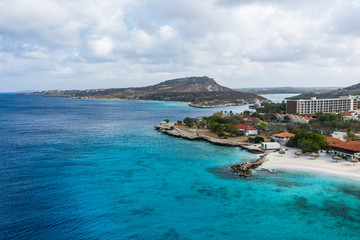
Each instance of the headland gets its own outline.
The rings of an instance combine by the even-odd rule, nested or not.
[[[247,137],[243,136],[239,137],[234,137],[230,139],[222,139],[217,137],[217,135],[206,129],[195,129],[191,128],[181,125],[176,125],[172,123],[161,123],[154,126],[158,131],[172,136],[179,137],[190,140],[203,140],[216,145],[227,146],[240,147],[249,151],[253,153],[258,154],[265,153],[261,148],[260,150],[259,144],[246,143],[245,140]]]

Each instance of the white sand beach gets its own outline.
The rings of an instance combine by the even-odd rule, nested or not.
[[[329,154],[325,153],[320,153],[320,157],[316,159],[310,156],[306,155],[297,156],[295,153],[301,150],[297,149],[291,148],[286,148],[285,154],[279,154],[279,152],[271,152],[266,156],[266,160],[262,166],[262,168],[269,169],[286,169],[298,171],[309,172],[315,172],[317,173],[358,180],[360,181],[360,163],[353,163],[348,161],[342,160],[335,162]]]

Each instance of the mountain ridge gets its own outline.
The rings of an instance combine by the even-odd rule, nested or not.
[[[358,83],[348,87],[342,88],[321,93],[315,93],[313,92],[305,93],[289,98],[292,99],[306,99],[312,97],[316,97],[320,99],[329,98],[337,98],[341,96],[356,95],[360,95],[360,83]]]
[[[207,107],[230,106],[269,101],[265,98],[252,93],[240,92],[220,85],[213,79],[205,76],[203,77],[189,77],[167,80],[154,85],[143,87],[97,89],[77,90],[49,90],[31,93],[34,95],[40,95],[50,97],[65,97],[89,99],[115,99],[138,100],[172,101],[192,102],[188,105],[195,107]]]

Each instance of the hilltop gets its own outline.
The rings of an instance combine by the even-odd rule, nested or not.
[[[252,93],[247,93],[234,90],[220,85],[214,80],[214,79],[204,76],[206,77],[190,77],[168,80],[152,86],[133,88],[119,88],[99,89],[77,90],[50,90],[32,93],[32,94],[53,97],[65,97],[91,99],[116,99],[139,100],[173,101],[190,102],[189,106],[200,107],[207,107],[230,106],[269,101],[265,98]]]
[[[360,83],[344,88],[341,88],[334,90],[324,92],[320,93],[308,92],[310,93],[304,93],[290,98],[293,99],[306,99],[312,97],[316,97],[320,99],[329,98],[337,98],[341,96],[356,95],[360,95]]]

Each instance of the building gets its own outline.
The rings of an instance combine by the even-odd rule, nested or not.
[[[338,113],[343,116],[345,120],[358,120],[358,115],[357,111],[354,111],[350,112],[346,112]]]
[[[248,123],[255,124],[259,123],[260,122],[260,118],[256,117],[249,117],[247,118],[243,118],[244,121]]]
[[[327,141],[328,145],[333,144],[345,143],[346,142],[338,138],[335,138],[326,136],[326,143]]]
[[[282,133],[275,134],[274,133],[273,138],[275,141],[276,142],[281,144],[285,144],[290,138],[291,137],[295,136],[296,135],[288,132],[284,132]]]
[[[302,100],[304,99],[296,100],[287,100],[286,105],[286,112],[289,114],[298,114],[303,115],[320,113],[320,112],[324,113],[341,112],[348,112],[356,110],[358,105],[358,100],[351,96],[340,96],[342,97],[331,99],[318,99],[314,97],[308,100]]]
[[[245,124],[237,124],[236,126],[245,136],[254,135],[258,135],[258,131],[257,129]]]
[[[344,157],[348,160],[355,161],[359,161],[360,159],[360,143],[358,142],[353,141],[345,142],[338,139],[336,140],[327,138],[328,145],[331,147],[331,154],[339,156]]]
[[[296,115],[289,114],[291,115],[281,114],[277,113],[276,116],[278,121],[280,122],[284,121],[284,116],[289,116],[290,120],[290,123],[297,123],[302,124],[306,124],[313,118],[309,117]]]
[[[261,145],[260,149],[261,148],[263,150],[276,150],[281,148],[280,144],[276,142],[262,142]]]

